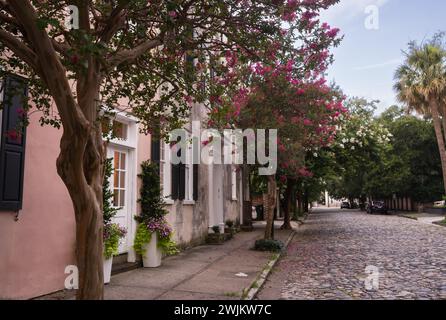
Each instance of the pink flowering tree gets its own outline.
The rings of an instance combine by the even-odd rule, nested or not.
[[[319,21],[317,11],[308,11],[303,14],[297,27],[282,30],[280,38],[262,51],[257,52],[257,56],[262,59],[257,61],[247,60],[243,50],[235,52],[226,52],[223,59],[213,66],[216,75],[213,79],[214,84],[210,102],[211,114],[209,126],[227,128],[232,127],[258,129],[277,129],[279,134],[277,143],[279,154],[279,175],[274,174],[267,177],[269,195],[265,239],[271,239],[273,216],[277,200],[276,196],[277,180],[285,185],[288,180],[291,188],[299,178],[312,175],[304,166],[305,153],[309,150],[328,144],[334,140],[336,119],[345,111],[342,105],[342,97],[338,92],[326,84],[323,74],[332,60],[329,48],[338,44],[340,40],[338,36],[339,30]],[[285,13],[285,20],[291,21],[295,19],[294,15]],[[289,227],[289,209],[284,227]],[[286,45],[292,42],[295,44],[291,49]]]
[[[271,238],[272,219],[275,207],[277,182],[286,188],[285,193],[286,202],[284,228],[290,228],[290,206],[291,196],[295,186],[302,179],[311,178],[313,174],[305,165],[305,155],[310,150],[316,150],[332,143],[335,139],[336,125],[340,115],[346,111],[342,104],[342,96],[335,90],[325,85],[323,79],[302,83],[287,77],[286,68],[279,72],[275,69],[268,74],[264,74],[254,82],[248,101],[242,108],[238,120],[238,126],[245,128],[273,128],[278,130],[278,173],[267,177],[268,181],[268,192],[270,199],[268,204],[266,238]]]
[[[225,0],[203,1],[179,0],[130,1],[80,0],[0,0],[0,68],[2,75],[13,73],[25,76],[34,108],[31,113],[39,115],[41,123],[64,129],[57,164],[58,173],[68,189],[76,215],[77,263],[79,271],[79,289],[77,295],[78,299],[103,299],[102,249],[103,245],[102,194],[105,154],[101,123],[103,114],[109,115],[117,107],[126,109],[139,119],[145,132],[158,131],[162,133],[182,125],[193,102],[207,103],[210,107],[221,93],[205,80],[211,76],[209,70],[217,65],[222,52],[236,52],[243,55],[243,64],[250,60],[259,60],[259,54],[266,52],[273,58],[278,50],[283,57],[297,51],[295,44],[300,42],[305,65],[316,66],[302,72],[316,72],[323,67],[325,41],[330,42],[336,31],[322,28],[314,16],[338,0]],[[119,100],[126,98],[126,106],[120,106]],[[238,86],[238,81],[232,81],[230,87]],[[67,5],[74,14],[69,16]],[[23,123],[27,123],[26,114]]]

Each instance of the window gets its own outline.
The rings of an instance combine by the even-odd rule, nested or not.
[[[126,153],[122,152],[114,151],[114,177],[113,188],[114,196],[113,203],[114,207],[125,207],[126,189],[126,179],[127,175],[126,160]]]
[[[28,88],[23,78],[9,74],[5,79],[3,84],[4,100],[3,110],[0,114],[0,191],[0,210],[15,211],[19,211],[22,207],[23,193],[24,171],[26,140],[26,128],[23,124],[21,114],[27,109],[24,105],[28,94]]]
[[[114,120],[112,125],[112,129],[113,137],[120,140],[127,140],[128,136],[128,125],[124,123]]]
[[[194,179],[194,170],[197,170],[197,166],[192,163],[193,156],[192,151],[193,151],[191,143],[187,143],[185,153],[186,151],[186,163],[166,165],[164,167],[164,174],[170,178],[163,181],[170,181],[170,186],[171,192],[170,192],[172,200],[176,200],[195,201],[197,192],[196,183]],[[177,152],[177,156],[181,158],[181,152],[185,152],[180,148]],[[169,146],[168,150],[170,151],[165,154],[169,154],[174,150]]]
[[[102,118],[102,131],[104,136],[111,139],[116,139],[122,141],[126,141],[128,138],[128,125],[122,122],[116,120],[112,120],[108,118],[104,118],[103,120]]]

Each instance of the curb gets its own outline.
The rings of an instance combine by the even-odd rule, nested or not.
[[[407,216],[409,215],[399,214],[401,215],[396,215],[399,217],[413,220],[418,221],[418,218],[417,217]]]
[[[243,290],[242,300],[253,300],[257,294],[264,284],[267,278],[272,271],[278,260],[279,260],[293,238],[295,236],[296,232],[294,229],[289,236],[285,243],[284,248],[280,253],[274,255],[272,259],[265,265],[262,272],[256,278],[251,284],[251,285]]]

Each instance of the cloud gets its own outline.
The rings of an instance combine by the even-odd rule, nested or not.
[[[341,25],[346,22],[355,18],[360,15],[366,16],[365,10],[369,5],[375,5],[381,7],[391,0],[340,0],[340,2],[326,10],[321,13],[321,20],[329,23],[333,25]]]
[[[387,61],[381,63],[363,66],[354,68],[354,70],[359,71],[370,70],[382,68],[388,66],[397,65],[402,63],[404,61],[400,58],[396,59],[394,59]]]

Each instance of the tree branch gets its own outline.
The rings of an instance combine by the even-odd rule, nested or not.
[[[18,27],[20,26],[16,19],[1,12],[0,13],[0,20],[6,23],[8,23],[14,25]]]
[[[161,38],[158,38],[145,41],[132,49],[126,49],[119,51],[113,56],[108,60],[110,67],[115,67],[125,62],[129,62],[134,60],[148,51],[162,45]]]
[[[25,39],[34,50],[37,68],[35,70],[46,84],[54,99],[60,115],[64,128],[64,134],[74,133],[87,128],[88,124],[74,97],[67,78],[66,70],[62,64],[53,45],[52,41],[45,30],[38,28],[37,21],[37,14],[30,0],[22,0],[18,1],[10,0],[6,0],[12,16],[23,26],[26,34]],[[27,53],[22,45],[20,53]],[[28,63],[30,59],[25,56],[24,62]]]
[[[99,40],[106,43],[111,40],[118,30],[122,28],[126,20],[128,3],[123,3],[115,8],[111,13],[108,19],[106,20],[104,28],[100,31]]]
[[[37,62],[37,57],[33,50],[32,50],[24,43],[19,40],[12,34],[0,28],[0,38],[1,42],[5,44],[10,50],[31,67],[35,70],[39,70]]]
[[[51,40],[54,48],[56,51],[65,56],[68,56],[68,52],[71,48],[71,46],[65,42],[60,42],[53,38]]]

